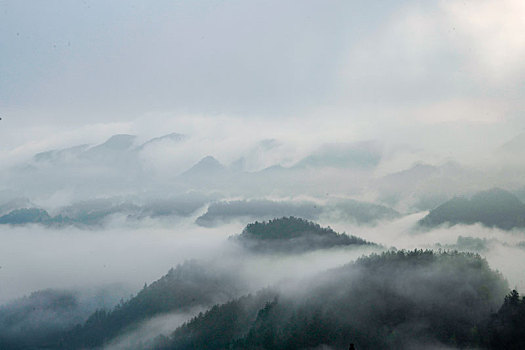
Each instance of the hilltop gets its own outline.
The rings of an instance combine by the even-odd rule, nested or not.
[[[246,226],[241,234],[231,238],[247,249],[254,251],[263,252],[302,252],[311,250],[347,246],[372,245],[374,244],[358,237],[344,233],[340,234],[331,229],[330,227],[324,228],[318,224],[304,219],[293,217],[285,217],[266,221],[253,223]]]
[[[480,223],[489,227],[495,227],[507,230],[519,227],[525,227],[525,205],[515,196],[509,192],[498,188],[494,188],[487,191],[477,193],[469,199],[462,197],[456,197],[442,204],[429,212],[429,214],[419,221],[420,226],[435,227],[447,223],[451,225]]]

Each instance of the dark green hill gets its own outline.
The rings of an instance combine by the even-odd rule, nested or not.
[[[293,292],[267,292],[241,298],[226,304],[216,306],[180,327],[169,337],[159,337],[156,349],[310,349],[327,346],[339,349],[347,348],[349,343],[355,343],[357,349],[386,349],[425,348],[441,344],[457,347],[475,346],[481,340],[476,327],[497,309],[508,288],[500,274],[491,270],[485,260],[474,254],[451,252],[439,253],[418,250],[407,252],[389,252],[360,259],[355,263],[325,273],[310,281],[302,281]]]
[[[355,236],[337,233],[330,228],[324,228],[317,224],[304,219],[292,217],[284,217],[282,218],[248,224],[240,235],[233,237],[233,240],[239,243],[243,246],[253,251],[264,252],[301,252],[311,250],[329,248],[340,246],[365,245],[370,245],[374,244]]]
[[[514,195],[502,189],[495,188],[490,190],[477,193],[470,200],[463,197],[456,197],[431,210],[429,214],[419,221],[420,226],[433,227],[446,223],[453,225],[458,224],[469,224],[480,223],[489,227],[496,227],[507,230],[518,227],[525,227],[525,205]]]
[[[240,295],[245,291],[241,286],[240,281],[231,273],[227,273],[211,267],[205,266],[193,261],[189,261],[172,269],[164,276],[150,285],[145,287],[134,297],[125,302],[121,303],[111,311],[100,310],[91,315],[83,325],[79,325],[65,334],[60,342],[62,348],[70,349],[99,347],[123,332],[132,330],[142,322],[158,315],[174,312],[186,312],[195,307],[208,307],[216,303],[224,302]]]

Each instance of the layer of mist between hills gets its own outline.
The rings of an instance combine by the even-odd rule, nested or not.
[[[57,339],[65,332],[69,331],[74,325],[85,322],[87,318],[97,310],[111,308],[121,300],[129,295],[127,290],[121,286],[115,285],[102,288],[92,288],[80,290],[61,290],[49,289],[36,291],[27,296],[12,301],[0,307],[0,348],[5,349],[21,349],[45,347],[50,344],[55,344]]]
[[[325,344],[337,349],[350,341],[366,349],[436,345],[460,346],[485,344],[478,333],[471,331],[483,327],[492,312],[497,311],[508,288],[500,275],[489,270],[485,261],[474,255],[453,253],[411,252],[391,252],[382,257],[374,255],[331,272],[315,274],[286,282],[277,280],[271,284],[271,288],[256,294],[249,279],[261,279],[259,268],[249,271],[257,266],[247,260],[253,252],[271,255],[274,261],[276,250],[267,250],[265,246],[236,244],[241,250],[235,249],[215,260],[189,261],[178,266],[156,282],[147,285],[133,297],[116,305],[90,314],[82,313],[80,321],[77,313],[67,308],[60,322],[55,325],[52,317],[47,318],[48,324],[40,330],[39,323],[21,323],[23,330],[29,331],[35,326],[34,337],[13,337],[2,333],[4,349],[18,349],[37,344],[44,344],[53,348],[97,348],[101,346],[119,350],[126,339],[129,348],[199,348],[204,342],[218,349],[228,346],[277,349],[293,346],[309,348]],[[243,233],[229,242],[260,240],[284,245],[302,235],[307,237],[317,230],[319,236],[333,236],[333,231],[304,220],[288,218],[277,220],[277,227],[270,222],[253,224],[246,227]],[[179,326],[181,317],[189,318],[195,310],[210,310],[201,314],[170,336],[170,332]],[[279,252],[285,259],[298,253],[293,248],[285,255],[286,249]],[[162,321],[167,322],[161,331],[151,325]],[[13,312],[4,312],[4,319],[13,320]],[[271,343],[265,343],[266,334],[273,334]],[[193,335],[190,340],[185,333],[189,326]],[[288,222],[301,229],[286,229]],[[309,270],[308,260],[303,260],[302,266]],[[148,341],[161,334],[165,335],[152,342]],[[358,247],[369,247],[360,240]],[[169,321],[170,314],[179,321]],[[209,327],[210,316],[215,327]],[[274,315],[266,319],[266,312]],[[335,253],[326,249],[328,255]],[[54,331],[48,332],[46,326]]]
[[[508,288],[501,275],[491,270],[483,259],[476,255],[461,253],[436,253],[418,250],[407,252],[390,252],[363,258],[354,263],[322,273],[312,278],[281,286],[277,286],[218,305],[188,321],[169,336],[161,336],[152,341],[138,342],[135,347],[147,349],[194,349],[198,348],[221,349],[229,348],[250,349],[294,349],[330,346],[339,349],[354,343],[360,349],[377,349],[437,346],[470,346],[485,345],[483,336],[473,329],[483,329],[492,312],[498,311]]]
[[[79,202],[54,210],[54,215],[43,209],[34,206],[27,200],[10,201],[1,206],[0,224],[22,225],[27,224],[41,224],[51,226],[75,225],[80,227],[101,226],[116,215],[124,216],[128,221],[140,220],[144,218],[181,217],[188,217],[195,214],[200,209],[208,205],[206,212],[195,219],[198,225],[206,227],[215,227],[236,221],[245,222],[256,220],[267,220],[282,216],[294,216],[312,220],[339,221],[361,224],[373,225],[382,220],[391,220],[401,217],[399,213],[392,209],[381,205],[353,200],[332,200],[325,203],[310,201],[256,199],[249,200],[217,201],[220,195],[216,194],[208,195],[197,193],[189,193],[164,199],[159,198],[147,200],[141,199],[103,198]]]
[[[62,226],[71,225],[82,227],[102,226],[108,222],[115,216],[123,216],[130,222],[141,220],[145,218],[166,218],[189,217],[209,202],[217,199],[218,195],[211,194],[207,195],[199,193],[187,193],[182,195],[176,195],[165,198],[133,198],[129,199],[116,197],[112,198],[102,198],[83,201],[53,210],[53,215],[44,209],[35,206],[28,200],[10,201],[3,206],[5,210],[0,217],[0,224],[20,225],[29,224],[42,224],[48,226]]]
[[[212,203],[209,206],[206,213],[197,218],[196,223],[202,226],[211,227],[241,219],[246,221],[261,220],[267,220],[282,216],[294,216],[312,220],[324,219],[324,221],[341,221],[352,222],[358,224],[373,224],[383,220],[390,220],[400,217],[399,213],[392,209],[381,205],[353,200],[349,199],[345,200],[333,200],[326,203],[320,203],[312,201],[283,201],[261,200],[254,199],[252,200],[243,200],[223,201]]]
[[[4,202],[1,206],[0,224],[20,225],[34,223],[53,226],[70,225],[85,226],[102,225],[114,215],[120,215],[131,221],[151,217],[189,217],[207,205],[206,212],[196,218],[196,224],[206,227],[214,227],[234,222],[247,222],[255,220],[267,220],[280,216],[294,216],[312,220],[322,220],[326,222],[346,222],[361,225],[374,225],[381,221],[399,218],[401,214],[391,208],[382,205],[348,199],[333,199],[326,201],[251,199],[247,200],[221,200],[222,195],[218,193],[206,195],[198,192],[194,192],[162,199],[146,199],[104,198],[79,202],[60,208],[52,215],[42,208],[34,207],[28,199],[20,198]],[[480,223],[489,227],[496,227],[507,230],[525,227],[525,205],[514,194],[501,189],[496,188],[474,194],[470,200],[466,197],[455,197],[431,210],[418,224],[422,227],[434,227],[445,224],[451,225]]]
[[[126,301],[122,300],[117,306],[103,309],[93,312],[93,307],[99,308],[105,305],[78,301],[71,292],[49,290],[35,293],[28,297],[10,302],[1,310],[5,327],[0,330],[0,345],[7,350],[35,346],[49,345],[53,347],[98,347],[126,333],[136,330],[148,319],[170,313],[187,313],[196,308],[205,309],[217,303],[222,303],[252,291],[249,280],[257,277],[246,271],[241,262],[250,262],[252,253],[267,254],[293,254],[327,248],[374,245],[354,236],[336,233],[332,230],[302,219],[284,218],[267,222],[248,225],[241,235],[233,236],[235,244],[229,252],[230,256],[210,261],[187,261],[170,270],[167,274],[154,283],[147,285],[135,296]],[[267,246],[245,245],[254,238],[246,236],[252,231],[266,242],[271,241],[275,250],[269,250]],[[18,329],[32,332],[35,335],[27,339]],[[304,244],[301,250],[298,249],[300,242]]]

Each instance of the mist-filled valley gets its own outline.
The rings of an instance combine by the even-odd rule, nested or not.
[[[525,290],[525,280],[521,266],[525,263],[525,204],[520,200],[522,187],[512,187],[502,179],[485,188],[484,173],[458,164],[430,165],[417,161],[411,167],[383,175],[378,172],[384,157],[377,149],[371,157],[370,142],[328,148],[335,153],[324,162],[311,155],[288,167],[277,165],[251,172],[223,164],[209,155],[169,177],[166,173],[157,179],[140,152],[156,142],[169,142],[163,146],[175,149],[190,138],[170,135],[134,145],[135,137],[116,135],[99,145],[39,153],[6,170],[9,186],[2,193],[0,224],[1,231],[0,344],[7,349],[73,349],[88,348],[121,349],[190,349],[257,348],[280,349],[327,347],[337,349],[352,343],[359,348],[427,348],[444,347],[519,348],[519,329],[502,329],[499,318],[509,317],[504,309],[508,292]],[[463,181],[479,175],[479,186],[452,194],[432,192],[436,182]],[[97,171],[137,183],[107,187],[113,180],[92,174],[91,183],[74,176],[80,169]],[[55,178],[41,172],[59,172],[71,182],[53,189]],[[505,332],[517,332],[516,340],[505,343]],[[43,192],[22,183],[40,181]],[[354,183],[358,178],[362,187],[357,189]],[[292,185],[294,178],[305,182]]]
[[[403,349],[525,349],[525,88],[525,6],[518,0],[386,1],[186,1],[90,0],[65,2],[0,0],[0,350],[316,349],[320,350]]]

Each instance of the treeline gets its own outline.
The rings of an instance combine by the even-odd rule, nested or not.
[[[310,250],[323,249],[341,246],[374,245],[374,244],[358,237],[344,233],[340,234],[336,232],[329,227],[325,228],[313,222],[301,218],[291,217],[285,217],[267,221],[251,223],[245,228],[241,234],[231,239],[244,247],[252,251],[265,252],[301,252]]]

